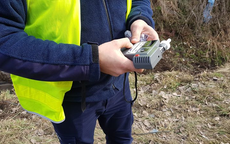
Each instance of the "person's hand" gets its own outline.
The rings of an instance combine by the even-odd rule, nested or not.
[[[123,39],[119,39],[104,43],[98,46],[99,55],[99,59],[100,67],[101,72],[114,76],[118,76],[122,74],[127,72],[131,72],[135,71],[137,72],[141,72],[144,70],[140,69],[136,69],[134,66],[132,61],[125,57],[121,51],[121,48],[130,48],[133,46],[129,39],[127,38],[121,38]]]
[[[131,25],[130,29],[131,29],[132,36],[131,41],[133,43],[137,43],[138,41],[139,43],[140,37],[142,33],[148,35],[148,39],[147,39],[148,41],[153,40],[159,40],[159,37],[156,31],[144,21],[142,20],[138,20],[134,21]]]

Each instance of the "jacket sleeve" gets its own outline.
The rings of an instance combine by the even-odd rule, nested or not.
[[[140,19],[144,20],[146,23],[154,28],[155,28],[155,23],[152,17],[153,14],[151,6],[150,0],[132,0],[132,7],[131,11],[127,20],[127,29],[130,29],[131,24],[135,21],[135,20]]]
[[[100,75],[100,71],[98,59],[98,47],[87,44],[83,44],[80,46],[69,44],[58,44],[52,41],[37,39],[32,36],[28,36],[24,31],[26,20],[27,11],[26,0],[1,0],[0,3],[0,70],[3,71],[20,76],[32,79],[47,81],[75,81],[84,80],[95,81],[99,79]]]

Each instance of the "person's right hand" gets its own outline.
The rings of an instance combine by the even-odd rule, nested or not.
[[[118,39],[108,42],[102,44],[98,46],[99,55],[99,59],[100,67],[101,72],[114,76],[118,76],[124,73],[129,72],[135,71],[137,72],[141,72],[144,70],[142,69],[136,69],[134,66],[132,61],[125,57],[121,51],[121,48],[131,48],[133,45],[128,38],[121,38],[123,39]]]

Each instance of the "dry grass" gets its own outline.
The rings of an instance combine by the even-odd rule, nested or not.
[[[58,143],[57,140],[56,135],[54,131],[50,122],[43,119],[35,115],[30,114],[23,110],[21,106],[19,104],[16,96],[11,92],[7,90],[8,91],[1,91],[0,98],[0,143],[3,144],[38,144],[42,143],[49,144],[53,144]]]
[[[139,80],[141,84],[139,84],[139,90],[140,94],[138,99],[134,106],[135,122],[133,127],[135,140],[134,143],[166,143],[170,144],[187,143],[226,143],[230,142],[230,106],[229,108],[230,100],[230,92],[229,88],[230,76],[229,65],[226,65],[215,71],[205,71],[196,75],[192,75],[182,72],[175,71],[171,72],[153,73],[154,77],[150,74],[144,77],[140,76]],[[152,131],[156,132],[152,134],[146,134]],[[149,83],[151,84],[147,86],[143,84]],[[144,92],[141,90],[143,89],[147,90]]]
[[[203,18],[202,14],[207,1],[201,0],[194,1],[184,0],[151,0],[153,8],[154,16],[153,17],[156,23],[156,29],[162,39],[172,38],[172,48],[165,55],[154,71],[148,71],[144,74],[138,75],[138,98],[133,107],[134,116],[135,120],[133,126],[133,130],[134,144],[151,144],[155,143],[172,144],[185,143],[183,144],[198,143],[202,144],[211,143],[226,144],[230,142],[230,90],[229,86],[230,80],[230,65],[221,65],[229,61],[230,43],[230,0],[224,0],[216,1],[212,14],[213,17],[209,23],[203,23]],[[0,95],[0,144],[57,144],[58,140],[50,122],[33,115],[26,113],[20,106],[15,95],[9,91],[2,91]],[[105,143],[104,135],[97,124],[95,135],[95,143],[100,144]],[[135,95],[134,84],[134,77],[132,73],[130,77],[132,94]],[[219,66],[217,70],[210,70],[214,66]]]
[[[152,73],[138,75],[138,98],[133,106],[134,118],[133,130],[134,144],[151,144],[155,143],[174,144],[182,143],[186,144],[195,143],[218,143],[227,144],[230,140],[230,65],[225,65],[216,70],[210,71],[210,70],[194,75],[183,72],[175,71],[170,72]],[[26,113],[20,106],[15,95],[10,93],[9,91],[5,92],[3,91],[0,95],[0,144],[57,144],[58,140],[50,122],[34,115]],[[105,136],[99,126],[97,125],[94,138],[96,144],[100,144],[105,143]],[[134,76],[132,73],[130,77],[132,94],[135,95],[134,86]]]
[[[154,15],[153,17],[156,23],[156,29],[160,35],[161,39],[166,39],[169,37],[171,37],[173,45],[171,51],[167,60],[173,63],[173,68],[176,70],[180,69],[187,70],[182,68],[178,63],[185,65],[192,65],[195,70],[197,66],[201,68],[209,68],[223,64],[229,60],[230,46],[230,20],[230,1],[226,0],[216,1],[212,13],[212,19],[207,23],[203,23],[203,12],[206,5],[208,1],[200,0],[195,1],[183,0],[153,0],[152,3]]]

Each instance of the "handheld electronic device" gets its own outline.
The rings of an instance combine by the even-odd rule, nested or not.
[[[141,41],[133,45],[135,46],[131,47],[133,48],[127,49],[128,48],[122,49],[123,54],[128,58],[133,61],[134,65],[135,68],[140,69],[153,69],[161,59],[164,52],[170,48],[170,45],[171,39],[167,39],[169,40],[164,40],[160,42],[159,40],[149,41]]]

